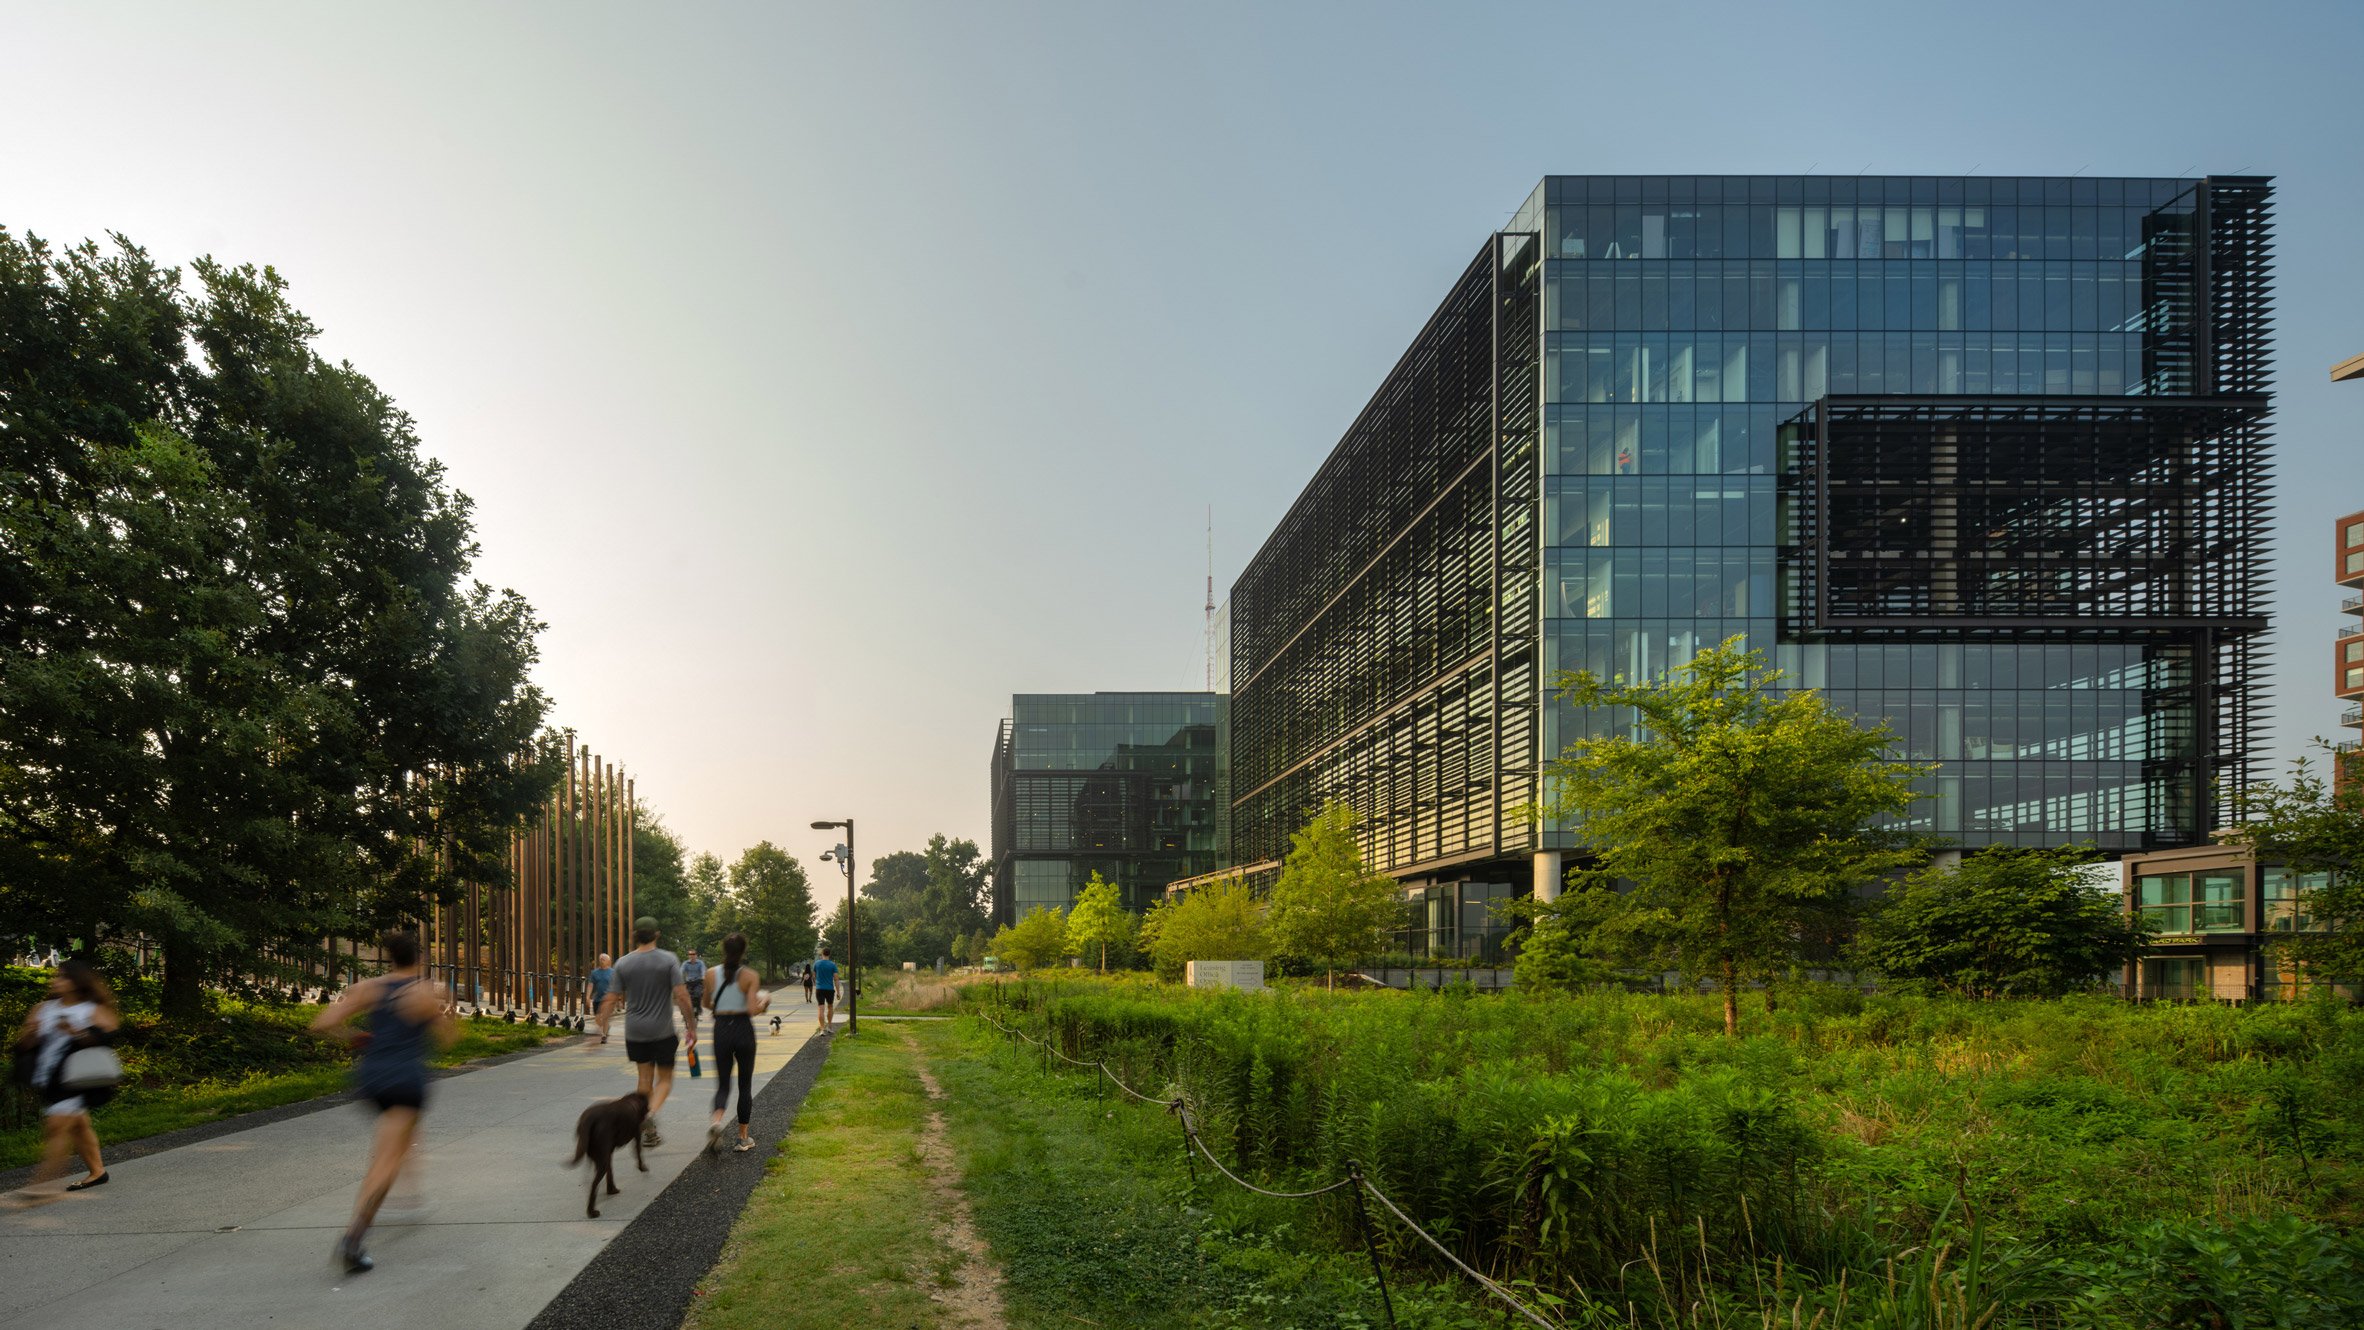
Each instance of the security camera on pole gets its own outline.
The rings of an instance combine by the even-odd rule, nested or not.
[[[845,872],[847,885],[846,891],[848,970],[846,1009],[847,1017],[846,1034],[852,1035],[858,1032],[859,953],[855,906],[854,821],[850,818],[842,821],[814,821],[811,825],[814,830],[833,830],[843,828],[846,840],[821,856],[823,861],[837,861]]]

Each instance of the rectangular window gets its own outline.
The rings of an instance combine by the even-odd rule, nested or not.
[[[2193,881],[2189,874],[2158,874],[2138,876],[2138,902],[2144,917],[2151,922],[2159,933],[2173,935],[2192,932],[2191,886]]]
[[[2195,929],[2202,931],[2242,931],[2246,922],[2246,904],[2243,877],[2238,871],[2219,871],[2194,875],[2193,908]]]
[[[2305,894],[2328,886],[2328,874],[2321,872],[2297,873],[2285,867],[2270,867],[2263,870],[2262,881],[2265,931],[2280,932],[2308,931],[2309,925],[2304,909]]]
[[[2208,997],[2210,993],[2205,957],[2174,957],[2170,958],[2146,958],[2142,963],[2141,987],[2143,996],[2154,1000],[2190,1001]]]
[[[2344,542],[2351,546],[2364,545],[2364,522],[2350,523],[2345,530]]]
[[[2352,574],[2364,571],[2364,549],[2347,554],[2344,566],[2346,572]]]

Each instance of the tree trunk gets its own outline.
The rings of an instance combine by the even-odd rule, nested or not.
[[[167,1018],[184,1019],[201,1015],[203,1007],[204,961],[188,943],[167,936],[162,947],[164,966],[161,1000],[161,1011]]]
[[[1738,1021],[1737,968],[1734,961],[1728,958],[1722,962],[1721,978],[1725,1027],[1728,1036],[1737,1036]]]

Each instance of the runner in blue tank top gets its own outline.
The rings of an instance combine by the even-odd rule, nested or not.
[[[442,1000],[423,979],[418,938],[410,932],[392,931],[380,938],[380,951],[389,968],[385,974],[348,986],[313,1022],[314,1031],[342,1037],[359,1046],[354,1078],[359,1095],[378,1110],[378,1121],[368,1166],[348,1229],[335,1246],[334,1258],[350,1274],[372,1269],[374,1264],[361,1242],[409,1155],[427,1095],[430,1047],[449,1043],[456,1032]],[[357,1034],[348,1027],[356,1016],[366,1016],[366,1031]]]
[[[828,1032],[832,1024],[837,993],[837,979],[840,967],[830,957],[830,949],[824,946],[820,951],[820,958],[811,966],[814,975],[817,1028],[823,1032]]]

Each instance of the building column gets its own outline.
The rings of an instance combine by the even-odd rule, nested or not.
[[[1563,855],[1558,851],[1536,851],[1533,856],[1533,896],[1540,903],[1550,903],[1560,896],[1564,876]]]

